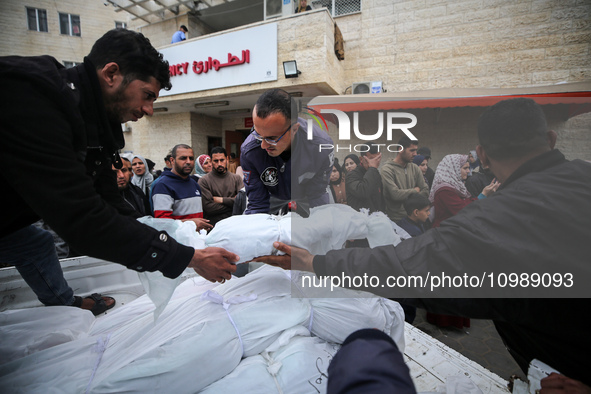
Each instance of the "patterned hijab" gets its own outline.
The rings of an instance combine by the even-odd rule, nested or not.
[[[133,177],[131,181],[133,185],[137,186],[145,193],[152,183],[154,179],[153,175],[150,172],[149,167],[147,162],[144,157],[137,155],[133,155],[132,162],[136,158],[140,159],[143,163],[145,167],[145,172],[143,176],[138,176],[134,173]]]
[[[207,174],[204,170],[202,166],[205,162],[207,159],[211,160],[210,156],[205,154],[201,154],[197,159],[195,163],[195,175],[200,178]]]
[[[461,167],[468,162],[468,156],[460,154],[451,154],[444,157],[437,167],[434,178],[433,183],[429,197],[430,202],[434,202],[435,195],[438,190],[444,187],[453,188],[461,197],[466,198],[470,197],[470,194],[466,188],[464,182],[461,178]]]

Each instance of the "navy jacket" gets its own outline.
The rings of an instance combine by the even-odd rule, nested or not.
[[[327,134],[314,124],[313,139],[308,141],[306,132],[307,124],[305,119],[299,118],[300,129],[294,134],[290,150],[277,157],[271,157],[260,146],[260,142],[251,135],[246,139],[241,147],[241,155],[240,159],[244,174],[244,182],[248,199],[248,205],[244,214],[263,213],[269,213],[271,195],[281,200],[302,200],[308,202],[311,208],[329,203],[328,186],[330,173],[333,162],[333,148],[327,149],[327,145],[332,146],[333,142]],[[321,143],[325,145],[320,152]],[[292,178],[294,187],[292,190]]]

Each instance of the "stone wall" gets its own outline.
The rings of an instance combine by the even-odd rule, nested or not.
[[[589,80],[591,76],[591,2],[587,0],[438,0],[417,1],[363,0],[363,13],[336,18],[345,41],[346,59],[344,63],[347,84],[363,81],[383,81],[384,88],[391,92],[457,87],[520,87]]]
[[[62,0],[58,1],[46,0],[37,0],[25,2],[17,0],[1,0],[0,5],[0,55],[5,56],[12,55],[27,56],[44,55],[48,54],[60,61],[82,62],[96,40],[109,30],[115,28],[115,21],[128,22],[129,18],[127,13],[121,12],[117,13],[112,5],[105,6],[103,0]],[[47,14],[48,32],[40,32],[28,30],[26,6],[33,8],[44,9]],[[60,35],[59,12],[79,15],[81,36]]]

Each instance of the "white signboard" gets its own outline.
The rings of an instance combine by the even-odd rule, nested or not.
[[[160,50],[164,57],[170,64],[171,82],[173,86],[170,91],[161,90],[160,95],[164,96],[253,83],[272,81],[277,81],[277,23],[272,23],[200,40],[182,43]]]

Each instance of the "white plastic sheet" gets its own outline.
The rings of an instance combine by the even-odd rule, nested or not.
[[[367,299],[377,303],[366,310],[358,310],[354,319],[343,321],[340,317],[352,311],[339,311],[339,299],[319,301],[291,298],[291,278],[282,269],[266,266],[242,278],[237,278],[212,288],[212,284],[189,280],[180,285],[157,321],[153,320],[152,309],[145,295],[98,319],[85,335],[71,341],[47,348],[0,365],[0,386],[11,389],[18,388],[24,392],[48,392],[50,388],[58,388],[63,392],[195,392],[230,374],[243,358],[255,356],[272,347],[285,331],[297,326],[312,327],[312,333],[322,338],[323,333],[330,333],[340,339],[360,328],[375,327],[393,333],[384,316],[390,309],[384,306],[395,302],[375,298]],[[50,308],[37,308],[26,311],[30,315],[25,320],[33,322],[39,312]],[[398,321],[398,329],[403,333],[403,315],[394,312],[389,319]],[[222,303],[212,301],[202,295],[211,290],[221,297]]]

